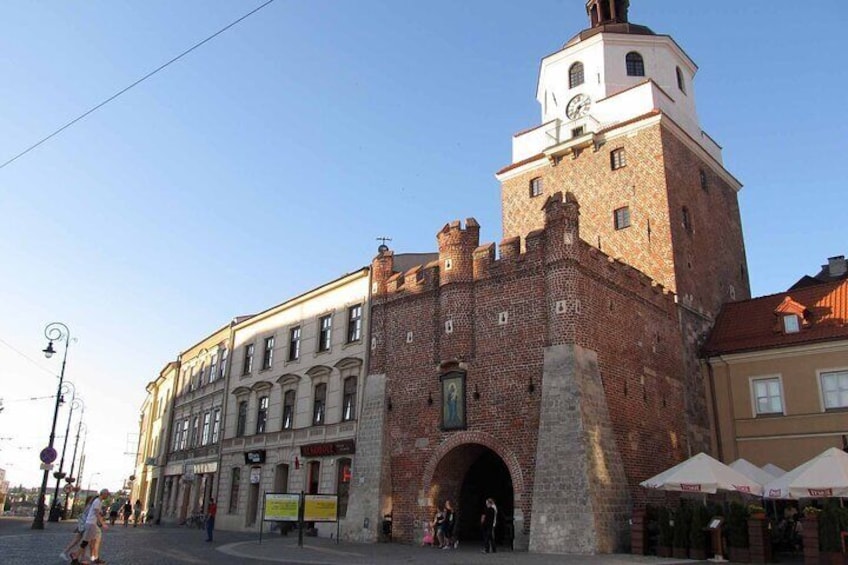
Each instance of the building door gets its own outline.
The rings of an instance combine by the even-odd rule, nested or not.
[[[252,526],[256,524],[259,504],[259,493],[261,478],[261,467],[251,467],[250,482],[248,496],[248,500],[246,512],[246,526]]]
[[[280,464],[275,467],[274,486],[274,493],[284,493],[288,492],[289,470],[288,464]]]

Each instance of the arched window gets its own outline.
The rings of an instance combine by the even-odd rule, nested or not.
[[[685,82],[683,74],[680,67],[676,67],[676,74],[678,87],[681,92],[686,93]]]
[[[640,77],[645,76],[644,63],[642,56],[636,52],[631,52],[626,55],[626,70],[628,76],[636,76]]]
[[[569,88],[574,88],[584,83],[584,67],[581,62],[577,62],[572,64],[569,70]]]

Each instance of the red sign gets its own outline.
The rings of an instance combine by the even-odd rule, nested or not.
[[[775,498],[780,497],[782,492],[781,489],[770,489],[769,492],[769,497],[771,498]]]
[[[751,493],[751,490],[749,486],[745,485],[732,485],[736,491],[737,491],[745,493]]]
[[[305,445],[301,446],[301,455],[305,457],[318,457],[325,456],[348,455],[355,453],[355,440],[342,440],[344,441]]]
[[[808,489],[808,494],[809,492],[810,497],[833,497],[833,489],[829,488],[824,488],[822,489]]]
[[[687,484],[681,483],[681,490],[684,492],[700,492],[701,490],[701,485],[699,484]]]

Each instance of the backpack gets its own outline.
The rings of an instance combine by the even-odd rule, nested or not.
[[[85,507],[78,520],[76,531],[80,533],[84,533],[86,528],[87,517],[91,507],[91,503]]]

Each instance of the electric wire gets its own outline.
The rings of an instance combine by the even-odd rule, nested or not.
[[[42,366],[36,361],[25,354],[1,338],[0,339],[0,344],[4,345],[25,359],[33,365],[39,369],[53,376],[57,376],[55,372],[48,369]]]
[[[2,169],[54,137],[128,91],[177,61],[216,37],[262,9],[274,2],[276,0],[267,0],[267,1],[191,47],[155,69],[72,120],[42,139],[11,158],[0,165],[0,169]]]

